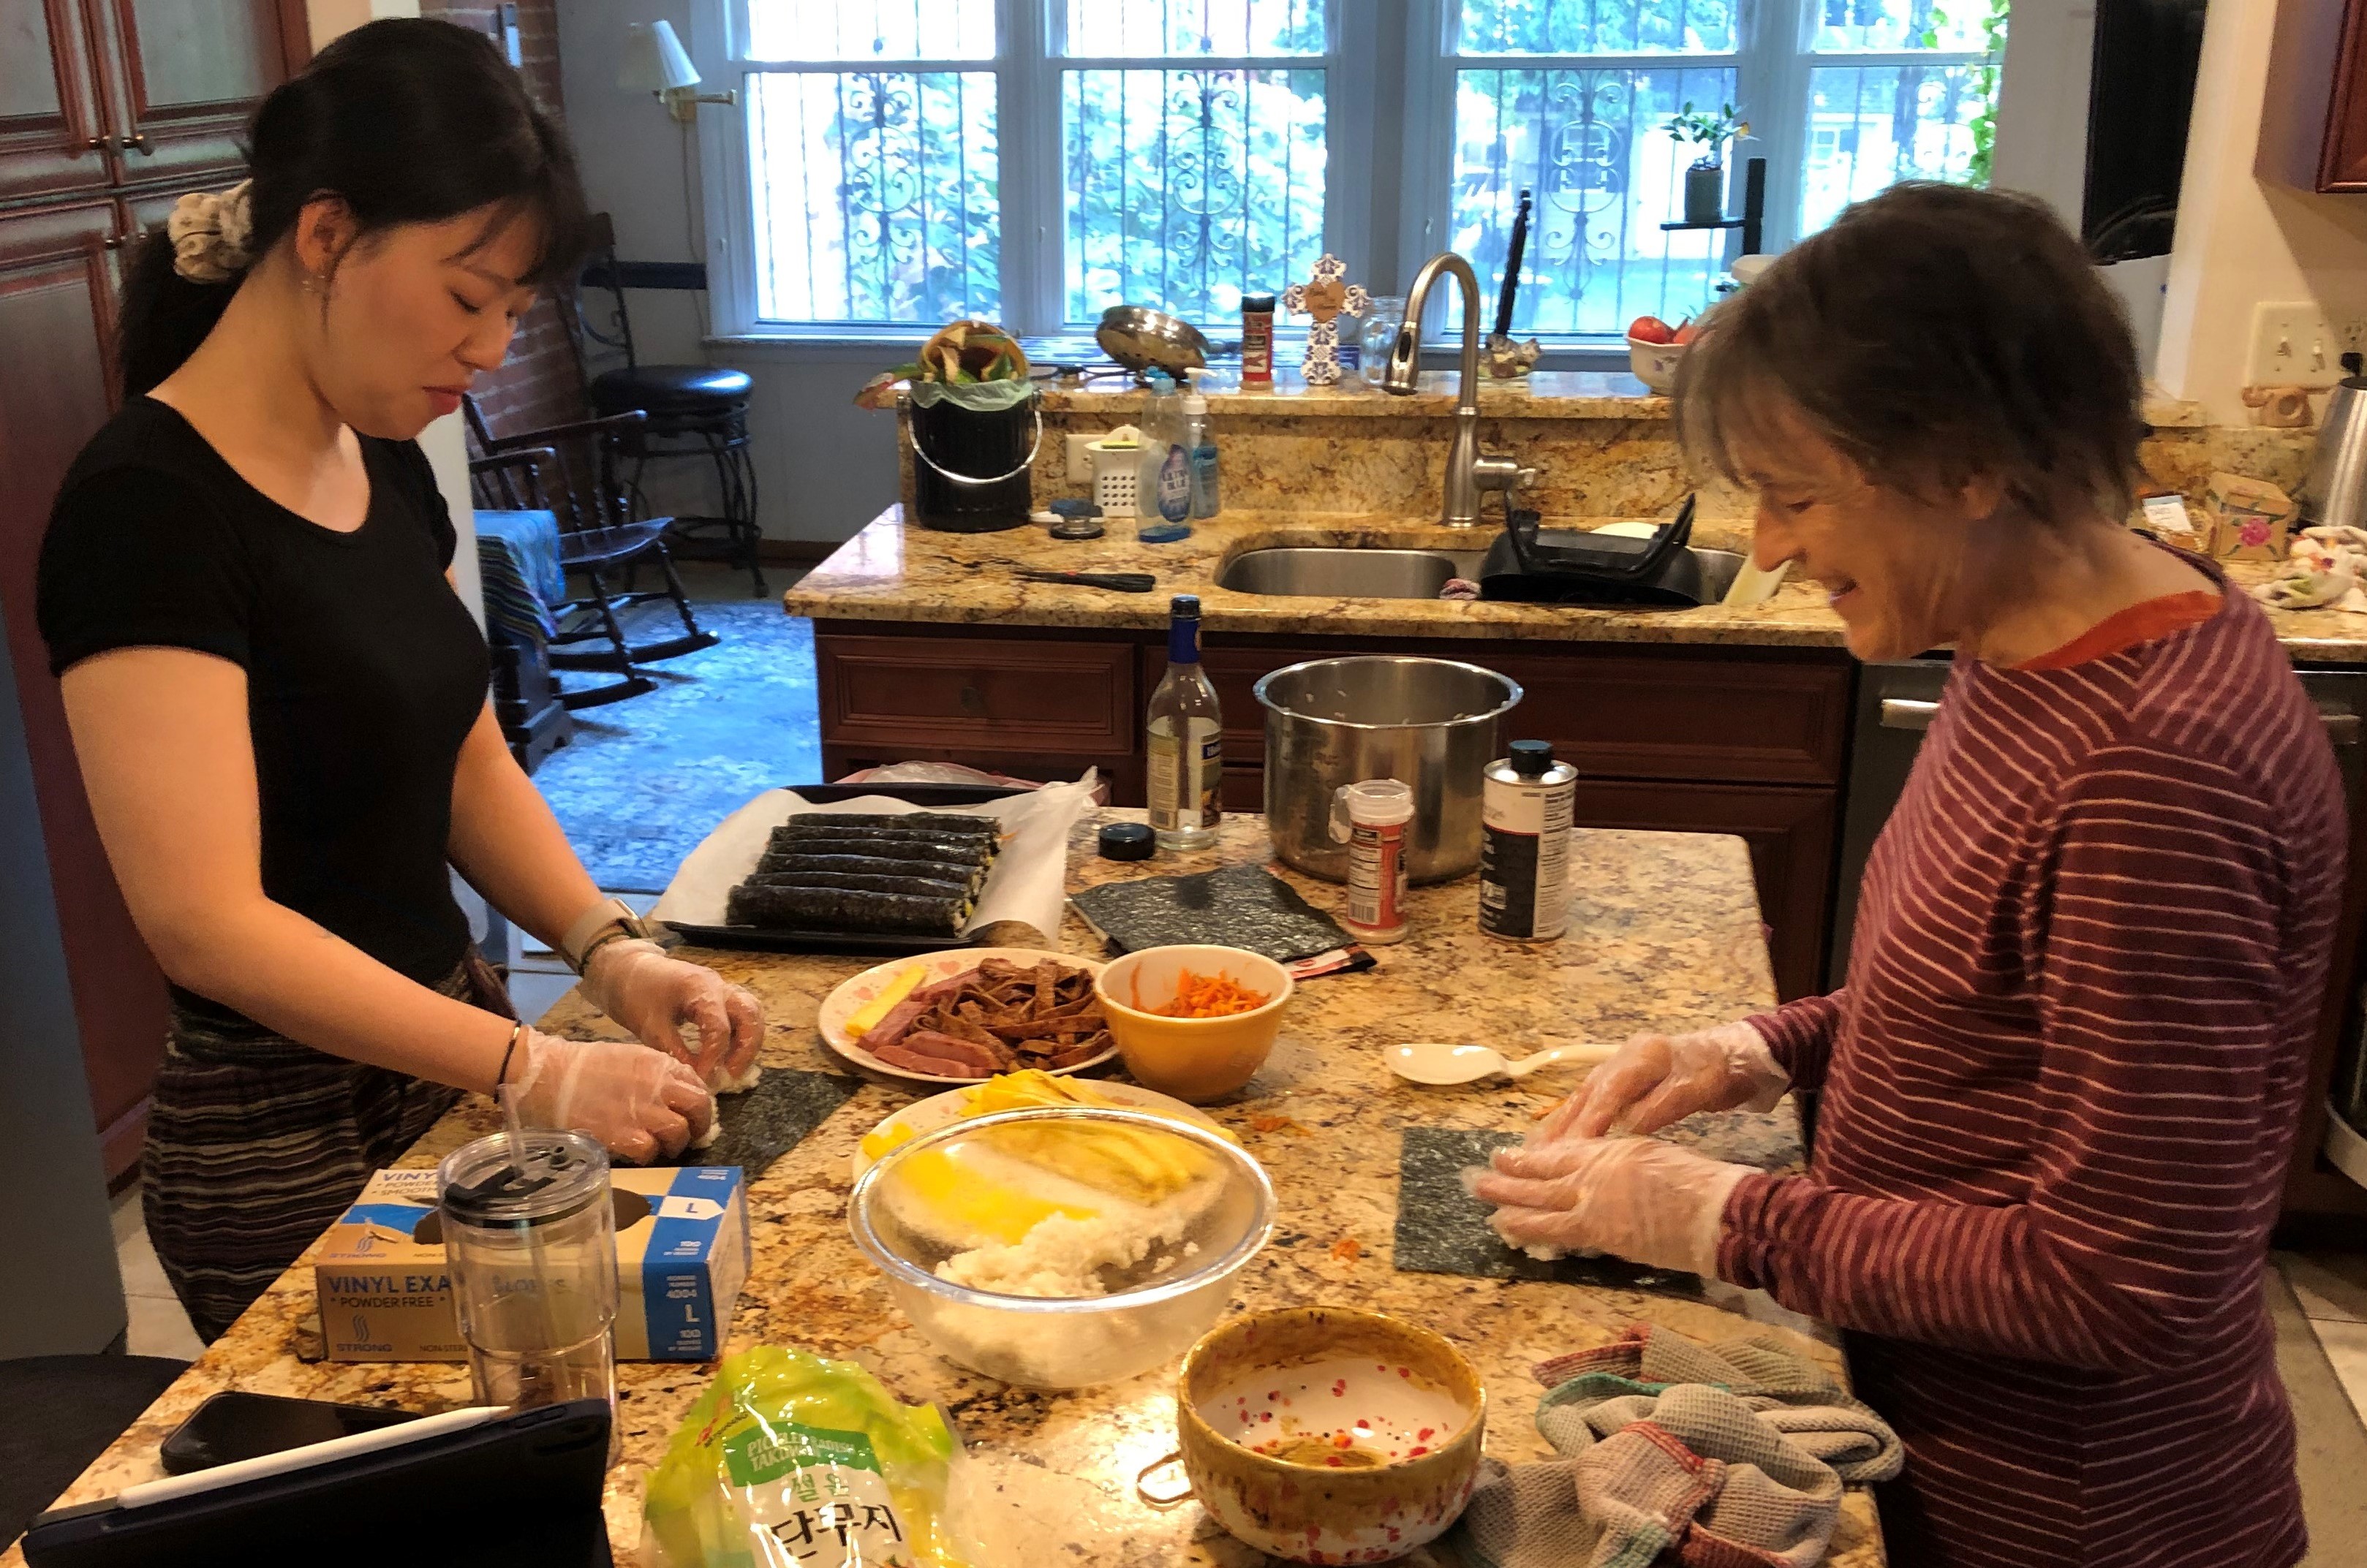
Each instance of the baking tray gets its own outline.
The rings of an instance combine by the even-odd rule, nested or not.
[[[975,946],[970,938],[889,933],[851,933],[846,931],[675,923],[665,923],[688,942],[708,947],[762,952],[876,953],[892,956]],[[1029,793],[1018,787],[956,784],[785,784],[815,805],[874,796],[894,799],[926,808],[973,805]]]

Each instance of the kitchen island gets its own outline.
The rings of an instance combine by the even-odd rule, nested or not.
[[[1750,843],[1782,998],[1822,993],[1852,726],[1860,718],[1857,669],[1821,588],[1795,581],[1759,606],[1628,611],[1416,598],[1250,593],[1220,585],[1227,565],[1257,549],[1303,546],[1445,552],[1484,551],[1499,525],[1451,530],[1410,513],[1229,510],[1174,545],[1142,545],[1126,519],[1093,542],[1060,542],[1035,525],[991,535],[957,535],[915,527],[892,505],[785,594],[787,613],[814,619],[823,777],[903,760],[957,761],[1041,781],[1100,771],[1121,805],[1143,804],[1141,713],[1163,669],[1169,597],[1188,592],[1201,599],[1205,665],[1224,706],[1222,797],[1229,810],[1263,810],[1264,736],[1252,686],[1265,673],[1300,660],[1353,654],[1405,654],[1473,661],[1519,681],[1526,694],[1505,736],[1547,739],[1580,771],[1577,812],[1580,825],[1736,834]],[[2289,654],[2303,665],[2367,664],[2367,618],[2329,610],[2276,615]],[[1151,572],[1157,591],[1138,594],[1019,580],[1018,569]],[[1748,519],[1704,517],[1694,527],[1697,547],[1748,550]],[[2230,567],[2238,586],[2262,581],[2266,566]],[[1613,518],[1550,517],[1552,526],[1595,526]],[[1332,485],[1353,479],[1353,455],[1342,455]]]
[[[1574,918],[1565,941],[1531,950],[1478,935],[1472,879],[1412,892],[1410,941],[1381,951],[1376,971],[1307,981],[1289,1009],[1274,1056],[1240,1095],[1210,1110],[1271,1173],[1280,1203],[1273,1244],[1237,1278],[1236,1311],[1324,1303],[1382,1310],[1444,1332],[1472,1359],[1489,1392],[1489,1451],[1514,1463],[1547,1452],[1530,1420],[1541,1391],[1530,1369],[1549,1356],[1606,1342],[1637,1318],[1709,1340],[1751,1330],[1753,1317],[1824,1365],[1843,1366],[1830,1336],[1757,1294],[1716,1287],[1710,1302],[1558,1284],[1398,1272],[1392,1265],[1399,1129],[1418,1125],[1524,1131],[1571,1079],[1553,1072],[1511,1086],[1426,1090],[1394,1079],[1381,1063],[1383,1048],[1404,1039],[1478,1039],[1517,1053],[1561,1039],[1617,1039],[1637,1029],[1696,1027],[1738,1017],[1772,1000],[1771,978],[1744,846],[1716,836],[1580,831],[1573,849]],[[1173,1447],[1173,1368],[1076,1393],[1029,1393],[961,1371],[929,1350],[851,1243],[844,1215],[856,1140],[912,1095],[869,1084],[750,1186],[753,1267],[730,1329],[730,1348],[787,1344],[864,1361],[905,1400],[944,1400],[970,1445],[1088,1482],[1080,1554],[1044,1550],[1042,1562],[1250,1566],[1261,1557],[1214,1529],[1196,1506],[1158,1514],[1132,1501],[1134,1475]],[[436,1411],[469,1403],[469,1378],[459,1366],[320,1363],[310,1272],[300,1262],[74,1483],[61,1502],[87,1502],[158,1475],[156,1446],[204,1397],[227,1388]],[[769,1070],[842,1071],[813,1032],[821,998],[870,959],[682,950],[763,996],[770,1026],[762,1058]],[[621,1562],[636,1542],[645,1472],[713,1371],[706,1365],[628,1363],[619,1368],[622,1461],[612,1473],[606,1506]],[[1789,1103],[1772,1113],[1698,1116],[1669,1135],[1721,1156],[1779,1168],[1800,1157]],[[1232,818],[1214,850],[1133,866],[1094,858],[1090,818],[1071,844],[1071,885],[1265,860],[1263,821]],[[1870,1497],[1848,1496],[1830,1561],[1841,1568],[1869,1568],[1884,1560]],[[490,1104],[472,1097],[431,1131],[402,1162],[423,1166],[495,1124]],[[543,1021],[557,1032],[617,1037],[617,1031],[572,996]],[[1098,949],[1071,915],[1059,945],[1080,955]],[[1321,908],[1336,906],[1340,891],[1284,873]]]

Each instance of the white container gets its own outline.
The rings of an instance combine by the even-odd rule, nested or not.
[[[1411,786],[1392,778],[1346,784],[1334,793],[1331,837],[1349,845],[1347,892],[1342,923],[1360,942],[1378,944],[1402,941],[1407,933],[1404,905],[1408,886],[1405,837],[1415,809]]]
[[[1648,343],[1630,336],[1628,340],[1633,374],[1655,393],[1665,395],[1672,391],[1680,363],[1690,344]]]
[[[1142,453],[1138,432],[1133,426],[1124,426],[1087,445],[1093,470],[1093,500],[1104,517],[1134,517],[1139,514],[1139,471]]]

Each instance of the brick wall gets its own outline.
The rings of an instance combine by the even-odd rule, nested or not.
[[[507,360],[498,372],[478,382],[479,402],[496,434],[515,433],[581,417],[585,412],[579,376],[558,308],[547,299],[538,303],[520,326]],[[519,0],[517,14],[523,75],[536,102],[555,115],[564,115],[555,0]],[[481,31],[491,31],[497,6],[422,0],[421,13]]]

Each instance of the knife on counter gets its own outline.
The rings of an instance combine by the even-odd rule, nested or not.
[[[1099,588],[1122,592],[1150,592],[1157,586],[1153,574],[1142,572],[1084,572],[1022,569],[1014,574],[1024,581]]]

